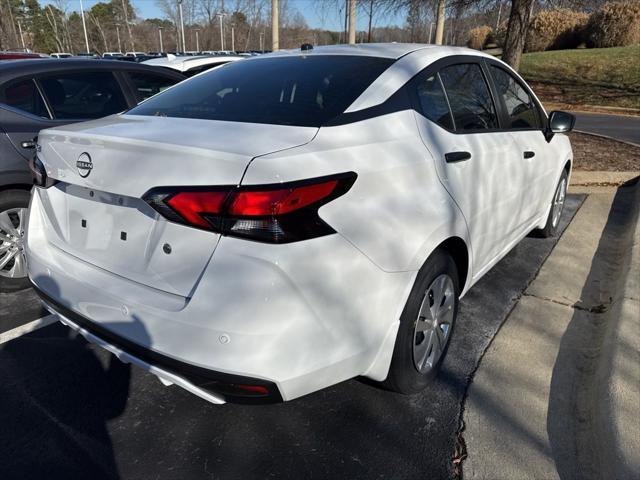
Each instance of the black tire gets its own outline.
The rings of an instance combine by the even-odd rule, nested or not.
[[[0,212],[15,208],[27,208],[29,203],[30,195],[29,191],[16,189],[0,191]],[[7,293],[22,290],[29,287],[28,277],[18,278],[9,278],[0,276],[0,293]]]
[[[400,323],[388,376],[382,385],[391,390],[405,394],[416,393],[425,389],[438,372],[446,355],[450,342],[458,311],[460,289],[457,268],[452,258],[444,251],[438,250],[431,255],[419,272],[400,319]],[[427,295],[427,290],[438,277],[445,274],[451,278],[453,286],[453,318],[451,322],[447,339],[439,359],[427,372],[420,372],[414,361],[415,328],[423,301]]]
[[[568,174],[565,169],[562,174],[551,199],[551,203],[546,223],[544,227],[535,231],[536,236],[544,238],[553,237],[557,235],[560,222],[560,220],[564,205],[564,199],[566,196]],[[560,217],[558,218],[556,223],[554,223],[554,206],[557,199],[558,193],[562,185],[564,185],[564,191],[562,203],[560,210]]]

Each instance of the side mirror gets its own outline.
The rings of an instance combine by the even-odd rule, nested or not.
[[[547,130],[551,133],[566,133],[572,131],[574,127],[575,123],[575,116],[569,113],[561,111],[552,111],[549,116],[548,123],[548,128]]]

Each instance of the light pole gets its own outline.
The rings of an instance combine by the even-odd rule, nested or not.
[[[279,50],[279,7],[278,0],[272,0],[272,19],[271,17],[272,23],[272,51],[274,52]]]
[[[184,53],[186,50],[185,38],[184,29],[183,13],[182,6],[182,1],[184,0],[176,0],[178,1],[179,13],[181,27],[182,45],[182,52]]]
[[[196,42],[196,52],[200,52],[199,45],[199,30],[197,29],[195,30]]]
[[[224,43],[223,24],[223,18],[226,14],[224,12],[220,12],[216,14],[219,18],[220,30],[220,36],[221,50],[225,50]]]
[[[89,46],[87,32],[84,12],[82,0],[80,0],[80,5],[82,22],[83,26],[85,41],[86,49],[86,53],[89,53]]]
[[[263,54],[264,52],[264,38],[265,32],[260,32],[260,49]]]
[[[430,24],[429,34],[429,38],[428,43],[431,44],[432,42],[432,31],[434,24],[432,21]]]
[[[119,32],[119,26],[121,25],[116,23],[115,25],[116,29],[118,46],[118,52],[122,52],[121,46],[121,42]]]
[[[349,12],[348,35],[348,44],[356,44],[356,0],[349,0]]]
[[[163,42],[162,33],[163,27],[159,26],[158,28],[159,36],[159,40],[160,52],[162,55],[163,51]]]
[[[235,27],[235,23],[231,23],[231,49],[234,53],[235,51],[235,37],[234,33]]]

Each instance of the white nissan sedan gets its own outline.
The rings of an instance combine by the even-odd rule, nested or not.
[[[533,92],[509,66],[488,55],[462,48],[399,44],[370,44],[314,48],[255,57],[188,79],[126,112],[105,119],[44,130],[40,133],[26,244],[30,280],[48,307],[65,324],[120,357],[213,403],[287,401],[357,376],[366,376],[404,394],[424,389],[442,363],[453,332],[460,298],[532,229],[547,237],[557,232],[573,157],[567,133],[573,126],[573,116],[559,111],[547,115]]]

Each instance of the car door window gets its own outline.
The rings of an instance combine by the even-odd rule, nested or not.
[[[123,111],[128,107],[119,84],[111,72],[87,72],[85,73],[73,73],[48,76],[40,79],[43,90],[56,119],[88,119],[99,118]]]
[[[137,103],[139,103],[152,96],[165,90],[179,81],[175,79],[157,75],[137,72],[129,72],[129,76],[133,84]]]
[[[498,125],[496,110],[491,95],[480,66],[474,63],[452,65],[444,68],[440,72],[440,77],[448,98],[452,113],[456,132],[461,133],[497,129]]]
[[[443,127],[450,130],[454,129],[453,121],[447,100],[439,75],[419,75],[416,84],[416,91],[419,102],[419,106],[422,113],[425,117]]]
[[[12,82],[0,88],[0,102],[19,110],[44,118],[50,119],[45,104],[41,95],[37,88],[33,79],[24,79]]]
[[[540,120],[538,114],[537,108],[532,98],[529,94],[513,76],[503,69],[492,65],[491,70],[498,96],[502,97],[509,119],[508,127],[511,129],[536,129],[540,128]]]

